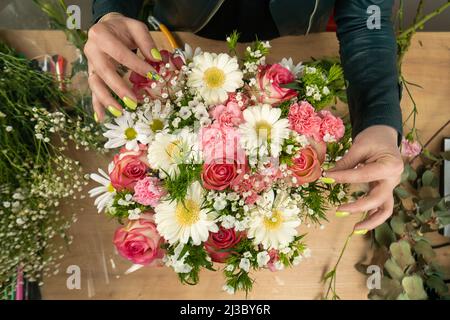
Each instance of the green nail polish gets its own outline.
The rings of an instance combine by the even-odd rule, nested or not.
[[[320,180],[321,181],[326,184],[332,184],[336,182],[335,179],[328,177],[321,177]]]
[[[366,229],[358,229],[360,230],[355,230],[354,229],[353,234],[358,235],[364,235],[369,231]]]
[[[151,72],[151,71],[147,73],[147,77],[148,79],[158,81],[160,79],[160,75],[154,72]]]
[[[344,211],[336,211],[335,214],[335,216],[341,218],[346,217],[350,215],[350,212]]]
[[[153,58],[160,61],[161,59],[162,61],[162,58],[160,52],[157,48],[152,48],[151,50],[151,54]]]
[[[134,110],[137,108],[137,102],[132,99],[128,97],[125,97],[122,99],[124,103],[129,109]]]
[[[108,110],[113,116],[118,117],[122,116],[122,111],[113,106],[108,106],[107,108]]]
[[[96,123],[99,123],[99,119],[97,114],[95,111],[93,116]]]

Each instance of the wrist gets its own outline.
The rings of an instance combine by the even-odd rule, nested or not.
[[[99,22],[103,22],[116,18],[120,17],[124,17],[124,15],[118,12],[110,12],[101,17],[98,21]]]

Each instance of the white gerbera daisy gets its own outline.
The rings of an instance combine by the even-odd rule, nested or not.
[[[190,45],[186,43],[185,46],[183,53],[185,60],[189,62],[190,61],[192,61],[194,57],[202,53],[202,52],[201,48],[198,47],[194,50]]]
[[[138,135],[137,139],[142,143],[148,145],[153,141],[155,134],[164,130],[168,127],[168,118],[172,108],[166,105],[163,107],[160,101],[156,100],[152,105],[148,105],[146,109],[137,113],[137,117],[138,119],[135,126]]]
[[[97,182],[102,185],[89,190],[90,197],[96,197],[94,204],[96,205],[99,213],[109,206],[113,203],[116,192],[115,188],[112,185],[108,174],[105,173],[102,169],[98,169],[99,174],[95,173],[90,175],[91,179]]]
[[[250,107],[243,111],[243,115],[245,122],[240,126],[241,140],[242,146],[249,151],[252,152],[262,147],[270,148],[271,155],[275,157],[279,155],[283,141],[289,136],[289,123],[287,118],[280,119],[281,113],[281,109],[277,108],[273,108],[267,104]]]
[[[140,141],[138,129],[136,127],[131,113],[125,111],[123,115],[119,118],[115,118],[115,124],[111,123],[106,123],[105,127],[110,130],[104,133],[104,136],[108,138],[108,140],[105,145],[105,148],[114,149],[125,145],[127,150],[139,150],[139,142],[144,143],[144,141]]]
[[[297,77],[303,72],[304,68],[304,67],[301,62],[296,65],[294,63],[292,59],[293,58],[285,59],[287,58],[283,58],[280,63],[280,65],[281,65],[290,71],[291,71],[292,74]]]
[[[148,148],[148,161],[151,167],[160,171],[163,177],[167,174],[173,176],[178,173],[178,164],[187,163],[191,163],[201,158],[198,149],[198,138],[196,134],[188,132],[187,130],[182,130],[181,132],[175,135],[174,134],[160,133],[156,134],[154,141]]]
[[[178,241],[182,243],[188,243],[191,238],[194,245],[198,245],[207,240],[209,236],[209,232],[218,232],[218,227],[215,221],[216,216],[207,209],[201,208],[204,200],[203,188],[199,182],[194,182],[188,189],[186,197],[183,201],[162,201],[155,209],[155,220],[158,232],[172,245]]]
[[[187,85],[195,89],[205,101],[207,104],[212,105],[222,103],[227,100],[229,92],[234,92],[239,88],[243,86],[243,73],[239,70],[239,66],[236,57],[232,58],[228,55],[223,53],[219,54],[205,52],[205,53],[198,55],[193,58],[192,69],[188,79]]]
[[[301,222],[298,216],[299,209],[289,198],[286,192],[278,193],[275,198],[273,189],[263,195],[261,199],[250,213],[252,217],[249,227],[248,233],[248,237],[253,240],[255,244],[262,244],[265,250],[274,249],[279,249],[288,245],[294,238],[297,234],[297,229]]]

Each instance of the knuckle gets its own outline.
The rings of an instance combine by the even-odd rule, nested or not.
[[[103,32],[103,28],[101,24],[96,24],[90,28],[88,32],[88,39],[90,39],[94,40],[99,39],[99,38]]]

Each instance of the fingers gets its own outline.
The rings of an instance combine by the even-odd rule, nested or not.
[[[356,224],[355,226],[355,230],[371,230],[377,227],[383,223],[392,215],[394,202],[392,194],[383,204],[379,209],[363,221]]]
[[[104,108],[98,99],[94,92],[92,94],[92,101],[94,112],[94,118],[96,122],[103,122],[105,113],[104,112]]]
[[[363,161],[362,156],[364,155],[360,152],[361,148],[353,147],[348,150],[348,151],[341,159],[337,161],[334,167],[328,171],[329,173],[342,170],[355,168],[359,163]]]
[[[97,113],[97,114],[99,121],[103,121],[103,112],[104,114],[103,108],[107,108],[114,116],[120,116],[122,113],[122,108],[118,102],[113,98],[110,92],[101,78],[94,73],[89,76],[88,82],[94,97],[94,94],[97,101],[97,110],[94,103],[94,109],[96,113],[98,108],[102,109],[102,113]]]
[[[392,197],[392,191],[393,187],[388,185],[388,183],[383,181],[382,183],[377,183],[370,191],[367,196],[361,198],[354,202],[343,204],[345,205],[340,206],[337,210],[341,212],[347,212],[352,213],[365,212],[374,209],[376,209],[380,206],[390,197]]]
[[[146,25],[143,23],[135,20],[131,20],[129,27],[135,43],[145,58],[154,61],[161,61],[161,56],[158,49],[157,49],[153,40]]]

